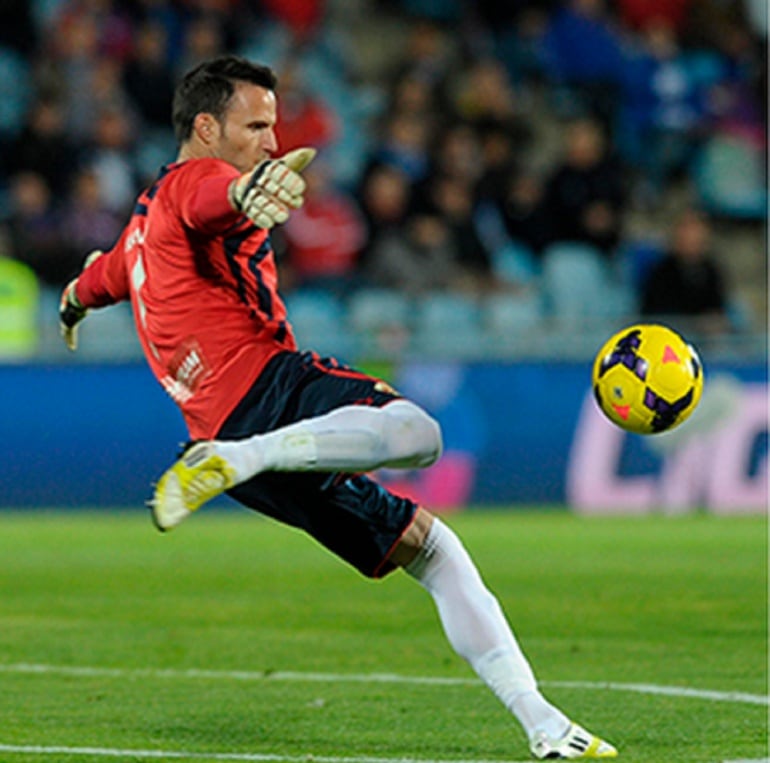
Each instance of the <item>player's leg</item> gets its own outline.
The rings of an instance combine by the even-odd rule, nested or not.
[[[227,490],[265,472],[296,472],[359,473],[382,467],[417,468],[429,466],[441,453],[441,433],[438,423],[416,404],[400,397],[382,381],[345,367],[330,359],[322,360],[310,354],[285,353],[272,362],[220,432],[218,439],[195,443],[158,481],[151,504],[153,520],[161,531],[174,527],[207,501]]]
[[[234,470],[236,482],[242,482],[264,471],[281,471],[364,472],[383,467],[418,468],[428,466],[437,460],[441,451],[441,436],[439,424],[411,400],[397,399],[380,408],[361,405],[347,405],[320,416],[309,418],[273,431],[236,441],[213,442],[213,447],[216,453],[227,460]]]
[[[533,754],[540,758],[610,758],[618,754],[612,746],[573,723],[541,694],[529,663],[521,650],[496,598],[485,585],[475,565],[458,537],[449,527],[423,510],[418,510],[415,521],[391,555],[391,560],[401,566],[429,592],[434,600],[448,640],[457,653],[469,662],[473,669],[522,725],[529,739]]]
[[[411,401],[398,399],[379,409],[358,404],[345,406],[321,416],[309,418],[273,431],[234,441],[205,441],[194,444],[159,480],[151,506],[156,527],[165,531],[177,525],[204,503],[231,488],[265,472],[366,472],[382,467],[420,468],[432,464],[441,453],[441,434],[437,422]]]

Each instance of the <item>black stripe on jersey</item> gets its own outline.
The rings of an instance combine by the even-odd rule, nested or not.
[[[257,296],[259,309],[271,321],[275,319],[272,293],[265,284],[261,272],[258,267],[260,262],[267,256],[272,253],[272,248],[269,234],[265,239],[254,257],[249,259],[249,268],[254,276],[257,287]],[[274,337],[275,341],[283,343],[288,333],[288,327],[285,319],[278,322]]]
[[[274,339],[279,343],[283,343],[286,338],[287,334],[287,325],[286,321],[280,321],[277,329],[274,335]]]
[[[165,165],[162,166],[154,183],[147,192],[147,196],[151,201],[159,190],[160,184],[163,179],[172,169],[176,169],[179,165]]]
[[[270,238],[268,234],[254,256],[250,257],[248,262],[250,271],[254,277],[256,285],[256,291],[257,303],[259,310],[267,316],[271,321],[273,318],[273,307],[272,294],[265,284],[261,273],[259,267],[260,262],[272,251]]]
[[[149,208],[149,202],[153,200],[159,189],[162,181],[171,171],[177,169],[180,165],[176,164],[174,165],[164,165],[159,171],[159,173],[153,184],[141,194],[139,198],[147,201],[137,201],[134,208],[133,214],[137,216],[147,216]]]
[[[269,234],[262,242],[256,252],[250,255],[241,249],[244,242],[254,231],[253,226],[249,226],[240,233],[225,237],[224,242],[225,255],[230,270],[236,282],[237,290],[240,299],[249,309],[253,318],[261,318],[263,322],[271,322],[275,320],[273,294],[265,282],[259,264],[273,252]],[[288,326],[285,320],[278,322],[274,336],[276,341],[283,342],[288,334]],[[247,277],[238,258],[239,253],[246,258],[248,272],[253,278],[253,285]],[[250,295],[253,290],[255,303],[250,300]]]
[[[252,308],[252,312],[254,312],[253,307],[249,303],[247,292],[247,285],[240,265],[237,259],[238,253],[243,242],[250,236],[253,231],[253,227],[249,227],[239,233],[224,238],[224,248],[226,260],[236,283],[237,290],[239,297],[244,304]]]

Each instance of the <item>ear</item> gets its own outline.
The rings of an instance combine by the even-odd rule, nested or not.
[[[219,124],[212,114],[203,112],[196,115],[193,124],[193,131],[200,141],[206,145],[210,145],[215,139],[219,137]]]

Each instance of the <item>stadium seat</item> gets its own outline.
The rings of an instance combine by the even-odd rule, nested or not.
[[[630,239],[623,244],[618,253],[619,263],[621,271],[621,277],[626,284],[638,293],[642,291],[644,285],[653,266],[664,256],[665,242],[651,238],[641,238],[639,239]]]
[[[348,317],[351,327],[356,331],[368,333],[375,333],[379,330],[396,326],[408,329],[412,308],[410,299],[400,292],[389,289],[372,288],[359,290],[350,295],[348,302]]]
[[[529,284],[538,276],[539,267],[535,254],[529,247],[520,242],[510,240],[504,246],[494,252],[493,257],[493,269],[496,276],[503,282],[513,284]]]
[[[30,84],[31,76],[28,62],[11,49],[0,45],[0,135],[7,136],[18,134],[22,127],[33,89]]]
[[[496,294],[485,298],[482,308],[482,320],[487,330],[498,336],[518,335],[525,334],[539,327],[543,319],[543,313],[541,300],[538,294],[528,292],[521,294]]]
[[[542,283],[547,313],[559,322],[585,321],[589,323],[594,319],[619,316],[632,310],[633,302],[630,292],[614,280],[601,253],[591,246],[581,243],[561,242],[552,245],[545,251],[543,259]]]
[[[481,202],[474,215],[476,228],[485,246],[491,253],[492,268],[495,276],[504,283],[521,285],[530,283],[539,273],[539,265],[534,251],[524,242],[512,239],[506,230],[500,209],[495,205],[488,202]]]
[[[374,352],[388,356],[400,354],[409,342],[412,328],[411,321],[413,306],[410,298],[395,290],[376,288],[365,288],[352,293],[348,300],[348,324],[360,347],[366,352]]]
[[[340,301],[330,293],[319,290],[302,289],[289,293],[285,298],[289,319],[292,326],[300,349],[312,349],[322,354],[345,355],[350,351],[349,335],[345,326],[345,310]]]
[[[713,136],[703,148],[696,159],[694,171],[696,189],[701,202],[707,211],[715,216],[752,220],[761,220],[767,217],[768,194],[764,173],[765,163],[762,146],[746,136],[725,133]]]
[[[414,345],[418,352],[424,352],[436,355],[475,354],[482,336],[481,313],[480,306],[475,298],[463,294],[453,293],[433,292],[422,296],[416,300],[415,319]]]
[[[94,359],[130,359],[141,357],[141,348],[134,325],[131,307],[128,302],[125,302],[92,311],[80,329],[81,335],[77,354],[79,360]]]
[[[177,152],[176,142],[172,130],[157,129],[149,130],[137,148],[135,159],[140,177],[146,179],[154,179],[161,166],[174,160]]]

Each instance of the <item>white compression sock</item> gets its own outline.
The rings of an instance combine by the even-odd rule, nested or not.
[[[381,408],[358,405],[344,406],[325,415],[307,419],[267,433],[236,441],[215,441],[216,450],[236,470],[236,481],[241,482],[263,471],[337,471],[364,472],[385,466],[414,468],[428,466],[437,459],[441,451],[441,435],[439,425],[419,407],[407,400],[397,400]]]
[[[540,694],[534,675],[516,640],[496,598],[485,586],[476,567],[456,534],[440,520],[435,518],[422,549],[406,569],[433,597],[448,640],[457,653],[469,662],[472,668],[519,721],[530,738],[537,731],[544,731],[554,738],[562,736],[570,725],[567,717]]]

